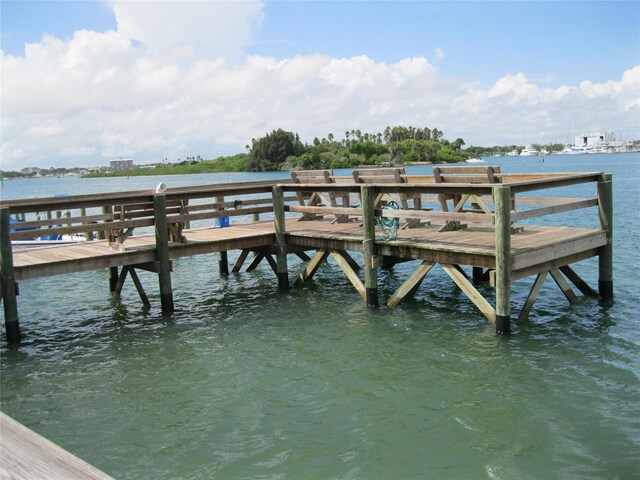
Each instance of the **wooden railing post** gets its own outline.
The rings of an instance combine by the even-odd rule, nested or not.
[[[155,234],[156,240],[156,257],[158,264],[158,273],[160,290],[161,308],[163,313],[172,313],[174,309],[171,278],[171,264],[169,256],[169,240],[167,220],[166,195],[162,194],[155,194],[153,198]]]
[[[361,185],[361,193],[363,212],[363,248],[365,284],[365,298],[367,306],[378,307],[378,301],[377,269],[375,266],[374,257],[376,253],[375,234],[375,227],[376,223],[375,214],[375,201],[376,193],[371,185]]]
[[[496,266],[496,321],[495,326],[497,334],[510,334],[511,271],[511,189],[507,186],[497,186],[493,188],[493,194],[495,209],[495,244]]]
[[[97,232],[97,238],[100,240],[104,240],[106,237],[106,230],[103,228]],[[102,209],[102,213],[106,215],[110,215],[114,212],[113,211],[111,206],[103,206]],[[103,221],[103,225],[107,222],[105,221],[107,220]]]
[[[613,197],[612,174],[605,172],[598,181],[597,186],[600,228],[605,231],[606,237],[606,245],[599,248],[599,277],[598,284],[600,297],[608,300],[613,298]]]
[[[17,297],[10,232],[10,213],[9,208],[0,208],[0,264],[2,288],[2,297],[4,309],[5,321],[5,326],[8,342],[11,344],[17,344],[20,340],[20,331],[18,318]]]
[[[276,239],[277,271],[278,285],[280,289],[284,290],[289,289],[288,266],[287,262],[286,243],[285,235],[286,231],[283,190],[281,186],[273,186],[273,202],[274,220]]]

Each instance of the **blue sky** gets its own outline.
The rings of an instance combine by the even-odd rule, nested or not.
[[[365,54],[375,60],[389,63],[413,56],[434,57],[437,48],[446,54],[437,67],[443,74],[488,83],[508,73],[521,72],[532,78],[545,80],[552,85],[573,84],[586,79],[599,82],[609,80],[610,71],[623,71],[640,63],[640,2],[399,2],[327,2],[275,1],[266,3],[264,23],[248,52],[280,58],[318,53],[336,57],[348,57]],[[38,42],[45,32],[61,38],[70,38],[76,30],[85,29],[101,32],[118,27],[115,18],[106,2],[8,1],[2,0],[2,48],[6,54],[23,55],[25,43]]]
[[[571,123],[584,130],[615,129],[620,137],[640,136],[637,102],[633,101],[633,89],[640,97],[637,68],[640,64],[640,2],[268,2],[264,3],[164,2],[17,2],[1,1],[3,88],[15,88],[20,101],[3,102],[3,162],[18,163],[39,157],[13,125],[31,130],[30,142],[44,131],[42,149],[57,148],[56,161],[89,163],[116,154],[118,138],[123,152],[150,160],[162,156],[199,154],[207,158],[240,150],[253,137],[280,126],[300,132],[304,140],[355,127],[378,132],[391,123],[439,127],[447,137],[468,139],[467,144],[501,144],[564,141]],[[236,126],[223,126],[218,138],[199,137],[191,131],[182,138],[170,138],[169,124],[157,123],[156,141],[141,147],[118,127],[106,133],[114,109],[88,93],[105,74],[105,52],[114,53],[109,44],[119,49],[108,71],[123,96],[132,96],[124,81],[137,71],[130,66],[151,63],[162,79],[172,67],[181,69],[181,77],[195,78],[205,63],[216,79],[224,78],[234,95],[226,96],[223,88],[198,99],[201,116],[214,111],[240,123]],[[72,92],[86,93],[75,121],[82,121],[88,108],[103,116],[105,125],[79,138],[67,131],[75,124],[69,109],[48,100],[37,120],[29,120],[28,89],[16,80],[27,74],[46,78],[49,74]],[[345,113],[336,107],[305,120],[292,105],[307,109],[314,92],[323,92],[345,103]],[[160,95],[145,105],[123,105],[122,116],[140,111],[159,116],[158,104],[171,105],[171,97]],[[86,41],[94,53],[82,60],[92,71],[60,69],[60,62],[87,50]],[[58,64],[25,54],[26,43],[37,46],[37,51],[60,56]],[[230,97],[253,100],[234,109],[227,104]],[[488,131],[485,124],[495,121],[499,115],[502,130]],[[273,101],[251,97],[263,87]],[[301,98],[293,97],[291,79],[295,77]],[[537,127],[555,117],[554,129]],[[43,80],[34,90],[54,88]],[[592,111],[604,109],[599,121]],[[457,112],[447,111],[447,105],[456,105]],[[246,94],[234,90],[245,84]],[[87,143],[86,135],[93,135],[93,144]]]

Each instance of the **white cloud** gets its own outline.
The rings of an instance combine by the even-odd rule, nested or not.
[[[234,2],[230,1],[165,1],[161,2],[141,1],[119,1],[112,4],[118,26],[118,32],[128,38],[142,42],[151,53],[167,56],[167,52],[174,52],[182,55],[190,53],[214,57],[220,55],[235,58],[241,57],[247,47],[252,44],[255,30],[260,27],[263,19],[263,2],[249,1]]]
[[[333,58],[323,55],[296,56],[278,60],[260,55],[233,59],[237,47],[218,44],[220,55],[181,57],[157,55],[167,45],[213,42],[212,37],[188,37],[168,33],[166,39],[158,39],[152,33],[162,22],[157,18],[149,18],[149,24],[142,24],[143,14],[127,3],[114,6],[119,13],[119,31],[100,32],[80,31],[67,41],[48,36],[26,48],[25,56],[2,56],[1,167],[9,171],[28,166],[104,164],[110,157],[132,157],[139,163],[201,155],[204,159],[243,151],[246,144],[277,127],[298,132],[305,142],[332,133],[338,138],[353,128],[377,133],[390,124],[440,128],[448,139],[463,137],[468,145],[519,144],[563,140],[573,122],[577,128],[612,130],[640,139],[640,65],[622,73],[621,78],[602,83],[586,82],[554,88],[542,87],[519,72],[502,77],[486,90],[456,78],[443,78],[425,57],[407,58],[391,65],[367,57]],[[261,10],[253,4],[236,23],[250,26],[259,19]],[[236,39],[243,49],[251,40],[245,29]],[[145,46],[132,41],[131,37],[144,41]]]

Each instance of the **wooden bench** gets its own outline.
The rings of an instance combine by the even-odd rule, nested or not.
[[[146,202],[125,204],[113,206],[111,219],[106,221],[104,225],[106,230],[110,248],[117,250],[124,250],[124,242],[133,232],[136,227],[149,227],[154,225],[154,208],[153,201]],[[182,233],[184,226],[183,222],[176,223],[170,222],[168,224],[170,241],[176,242],[180,242],[184,241]],[[186,202],[179,200],[167,201],[167,215],[180,215],[186,213]]]
[[[395,183],[399,184],[407,182],[405,175],[405,169],[401,167],[393,167],[387,168],[354,169],[352,173],[355,183],[367,183],[372,184]],[[422,210],[422,198],[421,194],[400,194],[399,198],[402,209],[407,210],[411,209],[418,210]],[[429,222],[421,222],[417,219],[413,219],[408,222],[401,228],[413,228],[429,224]],[[379,194],[375,201],[376,209],[382,205],[384,194]],[[410,200],[413,206],[408,205]]]
[[[476,184],[488,184],[502,183],[499,166],[435,166],[433,169],[435,183]],[[439,194],[438,197],[442,210],[446,212],[450,211],[460,213],[492,214],[491,210],[486,206],[482,199],[474,195],[446,194]],[[467,227],[457,222],[447,222],[443,230],[457,229]],[[465,208],[465,203],[470,200],[470,207]],[[453,202],[450,210],[448,201]]]
[[[339,207],[350,207],[349,192],[328,192],[328,194],[319,191],[311,193],[295,192],[301,206],[317,206],[322,204],[336,208]],[[335,180],[331,169],[323,170],[304,170],[291,172],[291,177],[294,183],[309,184],[334,184]],[[336,215],[334,222],[341,223],[350,221],[349,215]],[[311,220],[318,217],[316,214],[304,213],[300,220]],[[338,203],[337,199],[341,199],[341,204]]]

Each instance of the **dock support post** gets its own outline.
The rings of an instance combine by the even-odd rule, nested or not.
[[[474,267],[476,266],[472,267],[472,280],[475,285],[481,284],[484,278],[484,269],[481,267]]]
[[[361,186],[361,193],[363,212],[363,233],[364,237],[363,246],[365,286],[365,297],[367,306],[377,307],[379,303],[378,298],[377,271],[374,260],[374,255],[376,254],[375,233],[375,204],[376,194],[372,186],[366,185]]]
[[[5,319],[5,326],[7,338],[9,344],[16,344],[20,342],[20,330],[18,316],[16,287],[10,233],[10,212],[8,208],[0,208],[0,251],[1,261],[0,265],[2,285],[2,296]]]
[[[283,191],[281,186],[273,186],[273,200],[274,220],[276,239],[277,271],[278,285],[281,290],[289,289],[288,267],[287,260],[285,235],[286,229],[285,221],[284,200]]]
[[[169,256],[167,216],[166,209],[166,196],[163,194],[155,194],[153,198],[154,210],[154,218],[156,242],[156,256],[159,268],[158,274],[159,280],[161,303],[161,308],[163,313],[173,313],[174,307],[171,279],[171,264]]]
[[[606,232],[606,245],[599,248],[599,279],[598,283],[600,298],[607,300],[613,299],[613,244],[612,240],[613,234],[613,197],[612,174],[606,173],[599,178],[597,186],[600,228]]]
[[[220,251],[218,255],[218,259],[219,271],[220,276],[225,276],[229,274],[228,257],[227,251]],[[222,196],[215,197],[215,202],[221,205],[224,203],[224,197]],[[219,206],[216,211],[222,212],[224,209],[224,207]],[[221,217],[217,217],[220,224]]]
[[[110,291],[113,295],[115,293],[119,277],[118,266],[113,266],[115,267],[110,267],[109,272],[109,285]]]
[[[497,334],[505,335],[510,333],[511,268],[511,196],[510,187],[506,186],[497,186],[493,188],[493,194],[495,210],[495,240],[496,262],[496,321],[495,326]]]

